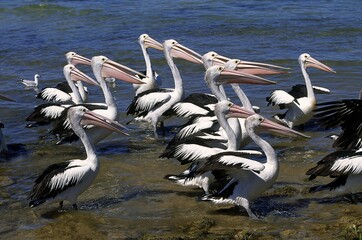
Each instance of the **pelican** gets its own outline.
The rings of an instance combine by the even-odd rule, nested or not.
[[[212,112],[206,109],[206,104],[203,111],[205,112],[198,111],[199,113],[181,128],[176,135],[179,139],[183,139],[187,137],[193,136],[202,132],[215,132],[216,123],[215,118]],[[241,102],[244,107],[253,112],[258,111],[258,108],[252,106],[249,100],[238,84],[235,83],[231,85],[234,91],[237,95]],[[217,83],[210,78],[205,78],[208,85],[213,93],[218,92],[219,99],[221,98],[226,99],[226,95],[222,85]],[[237,70],[242,60],[236,59],[231,59],[224,64],[225,69]],[[272,74],[277,74],[271,67],[269,72],[266,66],[260,67],[260,72],[258,72],[259,67],[257,65],[253,67],[253,73],[261,75]],[[246,131],[241,131],[240,140],[240,147],[244,146],[251,141],[247,136]],[[233,125],[233,129],[236,130],[239,128],[244,126],[243,119],[235,120],[228,120],[230,121],[234,121]],[[265,79],[265,81],[260,83],[255,84],[271,84],[276,82],[268,81],[267,83]],[[207,106],[208,109],[213,109],[213,106],[210,102]],[[222,128],[220,128],[221,132],[217,134],[223,136],[222,132]],[[186,109],[192,109],[189,105]],[[236,132],[237,136],[240,131]],[[237,72],[243,73],[241,70]],[[201,96],[205,94],[197,94]],[[244,73],[247,76],[249,73]],[[205,117],[200,116],[205,114]],[[237,124],[238,120],[240,125]],[[174,106],[181,104],[179,103]],[[214,60],[217,58],[215,56]],[[215,64],[218,66],[220,64]],[[191,112],[189,110],[188,114]],[[254,78],[257,78],[255,75]],[[263,78],[259,78],[261,80]]]
[[[158,89],[161,84],[161,79],[159,75],[152,68],[152,66],[150,58],[148,51],[149,48],[153,48],[158,50],[163,51],[163,45],[149,36],[148,34],[141,34],[138,39],[138,44],[139,42],[144,58],[146,67],[146,71],[142,73],[146,74],[146,78],[141,78],[144,83],[145,84],[133,84],[133,87],[135,91],[136,96],[141,93],[148,90],[154,89]]]
[[[210,171],[221,170],[225,170],[229,180],[225,186],[219,191],[213,194],[204,196],[203,200],[209,200],[215,203],[219,204],[226,203],[244,207],[251,218],[257,218],[250,208],[250,202],[272,186],[278,177],[279,171],[279,165],[275,151],[269,143],[258,136],[255,132],[255,128],[262,126],[273,129],[275,131],[282,132],[291,136],[302,136],[298,132],[268,120],[257,114],[253,114],[246,119],[245,125],[250,137],[261,149],[265,155],[265,161],[249,159],[245,155],[239,156],[238,155],[227,151],[216,154],[209,158],[204,164],[200,164],[190,172],[189,177],[191,178]],[[235,112],[232,116],[239,117],[245,117],[245,113],[239,113]]]
[[[165,41],[163,45],[165,57],[173,75],[175,87],[174,89],[166,89],[150,90],[142,93],[136,96],[128,108],[127,113],[139,117],[145,117],[141,120],[150,122],[152,125],[155,137],[158,138],[157,127],[158,123],[162,120],[162,114],[169,110],[173,105],[181,100],[183,96],[183,83],[178,69],[173,60],[174,57],[178,57],[201,65],[201,56],[197,53],[177,42],[176,40],[171,39]]]
[[[327,190],[336,192],[340,194],[351,194],[351,199],[354,203],[358,202],[356,197],[354,194],[358,193],[362,191],[362,147],[358,150],[344,150],[336,151],[326,156],[319,161],[316,166],[310,169],[305,174],[310,175],[309,180],[314,179],[319,176],[328,176],[334,179],[333,181],[327,184],[312,187],[309,191],[313,193],[319,191]]]
[[[209,158],[219,153],[226,152],[229,154],[234,154],[240,157],[243,156],[256,156],[261,155],[260,151],[239,149],[239,139],[236,135],[234,130],[230,125],[226,118],[242,117],[245,118],[255,114],[255,113],[232,103],[226,100],[222,100],[215,105],[215,114],[219,122],[227,136],[227,147],[221,148],[210,147],[205,145],[200,146],[200,141],[196,142],[192,144],[188,143],[187,145],[182,143],[178,145],[179,149],[178,150],[176,145],[175,157],[182,163],[193,161],[193,164],[184,172],[178,175],[166,175],[165,178],[176,182],[181,185],[192,186],[197,186],[201,188],[205,191],[205,194],[209,194],[210,183],[221,176],[225,176],[221,171],[215,170],[216,174],[212,171],[208,171],[202,174],[198,174],[190,179],[189,176],[197,169],[200,164],[205,164]],[[307,138],[309,137],[305,135],[283,126],[281,126],[270,128],[269,125],[278,125],[265,118],[263,126],[259,127],[274,134],[290,137],[290,136],[294,137],[298,136]],[[222,141],[225,139],[221,139],[218,141]]]
[[[305,82],[307,91],[307,96],[305,97],[296,98],[286,92],[282,90],[276,90],[267,98],[268,104],[277,105],[282,109],[287,108],[288,110],[284,113],[275,115],[274,118],[292,128],[295,126],[303,125],[304,124],[313,117],[313,111],[315,107],[316,103],[316,99],[311,82],[311,81],[307,72],[307,67],[313,67],[324,71],[329,72],[335,73],[335,71],[329,67],[324,64],[313,58],[307,53],[302,53],[298,59]]]
[[[286,68],[274,65],[264,63],[244,61],[237,59],[231,59],[227,57],[220,55],[215,52],[211,51],[203,55],[202,58],[203,63],[206,70],[212,66],[223,66],[228,69],[239,71],[243,73],[255,75],[272,75],[285,73]],[[178,103],[174,105],[172,109],[174,111],[170,114],[180,117],[188,118],[197,115],[204,115],[206,116],[212,114],[214,107],[218,100],[214,95],[206,93],[193,93]],[[237,85],[232,85],[234,90],[237,94],[241,101],[243,101],[241,97],[242,95],[245,101],[242,105],[247,104],[246,100],[250,103],[247,99],[245,94],[241,93],[242,91],[240,88],[238,89]],[[226,95],[223,85],[219,85],[219,89],[223,95],[227,96]]]
[[[110,90],[104,78],[113,78],[121,80],[130,83],[142,84],[143,83],[139,78],[132,75],[129,73],[138,74],[143,77],[143,74],[136,71],[128,67],[115,62],[108,58],[104,56],[94,56],[91,61],[91,65],[96,79],[100,85],[104,95],[105,99],[105,103],[91,103],[93,111],[112,120],[118,120],[118,109],[116,103]],[[92,143],[95,144],[99,142],[111,134],[113,132],[102,129],[91,127],[87,130]],[[75,133],[68,133],[57,143],[59,144],[78,140],[78,139]]]
[[[203,116],[198,118],[194,118],[192,124],[184,126],[176,135],[174,140],[170,142],[163,154],[159,157],[176,158],[182,162],[194,161],[195,159],[202,158],[214,153],[214,150],[209,151],[205,150],[212,146],[215,147],[215,145],[208,145],[207,143],[203,143],[204,139],[198,138],[195,142],[194,138],[190,141],[177,141],[177,139],[182,139],[186,136],[190,136],[196,132],[200,132],[200,129],[207,129],[207,133],[219,131],[220,127],[219,122],[221,117],[217,118],[216,113],[209,116]],[[205,80],[208,84],[212,92],[220,101],[227,100],[226,96],[220,91],[219,85],[231,83],[267,84],[274,84],[275,82],[271,81],[252,75],[232,70],[230,70],[220,66],[211,66],[205,73]],[[239,136],[241,135],[240,126],[237,119],[230,119],[234,133],[238,138],[238,148],[239,146],[240,140]],[[228,137],[224,136],[215,140],[219,148],[225,148]],[[224,140],[224,143],[221,143],[220,140]]]
[[[224,130],[227,136],[227,146],[226,148],[223,142],[216,147],[215,146],[211,147],[200,141],[177,142],[174,146],[166,148],[165,152],[159,157],[173,157],[179,160],[183,164],[190,162],[193,162],[189,168],[180,174],[176,175],[171,174],[164,177],[165,179],[173,181],[184,186],[196,186],[202,188],[206,194],[209,194],[210,183],[215,181],[215,179],[225,175],[219,171],[217,172],[219,176],[215,176],[215,172],[207,172],[191,179],[187,177],[199,163],[204,161],[214,155],[218,153],[226,151],[231,152],[235,152],[235,154],[242,154],[247,155],[251,154],[256,155],[261,155],[260,151],[246,150],[238,150],[238,144],[236,135],[226,118],[228,114],[237,111],[238,113],[243,112],[247,116],[253,115],[253,113],[232,103],[232,102],[226,100],[222,100],[215,105],[215,114],[219,123]],[[215,66],[216,69],[221,67]]]
[[[35,107],[33,112],[26,118],[26,121],[35,122],[27,125],[27,127],[31,127],[48,124],[61,116],[62,112],[71,105],[67,104],[55,103],[46,103]],[[81,82],[83,81],[92,85],[99,86],[98,82],[97,82],[84,73],[78,69],[72,64],[68,64],[63,67],[63,73],[66,80],[73,93],[73,100],[74,104],[79,104],[83,103],[82,98],[73,81]]]
[[[80,100],[74,99],[77,91],[81,97],[81,102],[86,102],[87,100],[88,94],[86,89],[83,85],[81,81],[77,81],[77,88],[73,88],[73,87],[69,85],[69,82],[61,83],[58,84],[54,87],[50,87],[42,89],[37,95],[37,98],[42,99],[46,101],[50,101],[64,103],[73,103],[78,104]],[[90,61],[89,59],[77,54],[74,52],[69,52],[65,54],[68,64],[72,64],[76,66],[78,64],[90,65]]]
[[[361,118],[362,114],[362,90],[360,90],[360,99],[347,99],[336,101],[326,102],[317,104],[316,114],[314,116],[319,124],[326,128],[326,129],[339,126],[341,127],[342,131],[334,141],[333,146],[334,147],[340,150],[357,150],[362,148],[362,122]]]
[[[39,83],[40,74],[39,76],[39,74],[35,74],[34,76],[34,80],[20,79],[22,83],[23,84],[27,87],[31,87],[35,88],[38,87]]]
[[[43,203],[59,202],[61,207],[63,206],[63,201],[66,200],[72,204],[74,209],[78,209],[77,204],[77,197],[89,187],[97,176],[99,169],[99,161],[94,147],[82,125],[95,125],[116,132],[128,135],[120,130],[121,125],[116,122],[90,111],[83,106],[76,106],[68,109],[67,116],[73,130],[80,138],[84,146],[87,157],[85,160],[75,159],[60,163],[53,164],[47,167],[36,179],[28,199],[30,200],[29,205],[31,207],[35,207]]]

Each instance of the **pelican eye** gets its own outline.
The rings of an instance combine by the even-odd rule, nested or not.
[[[224,69],[222,67],[218,67],[218,70],[221,71]]]
[[[233,105],[233,103],[228,103],[228,107],[232,107]]]
[[[262,122],[263,120],[263,118],[259,118],[259,121]]]

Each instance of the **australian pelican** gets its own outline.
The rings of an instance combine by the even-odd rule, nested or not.
[[[66,104],[56,103],[50,102],[52,103],[46,103],[38,105],[40,106],[35,107],[33,112],[26,118],[26,121],[31,122],[36,122],[27,125],[27,127],[31,127],[48,124],[59,118],[64,110],[72,104]],[[63,67],[63,72],[64,76],[67,81],[68,85],[73,92],[73,100],[74,104],[79,104],[83,103],[81,96],[74,83],[75,81],[79,82],[83,81],[90,84],[94,85],[99,86],[98,82],[94,80],[71,64],[68,64]]]
[[[335,71],[329,67],[315,59],[308,54],[303,52],[298,59],[305,82],[306,86],[307,94],[306,96],[298,97],[300,96],[295,97],[288,93],[282,90],[276,90],[272,92],[270,96],[266,98],[268,105],[278,105],[282,109],[287,109],[286,113],[274,115],[274,118],[279,121],[285,124],[291,128],[295,126],[303,125],[313,117],[313,111],[315,108],[317,102],[311,81],[307,72],[307,67],[313,67],[324,71],[329,72],[335,73]]]
[[[140,76],[144,75],[128,67],[118,63],[104,56],[94,56],[91,61],[91,65],[96,79],[101,87],[105,98],[105,103],[90,103],[86,105],[92,106],[92,111],[96,113],[106,117],[112,120],[118,120],[118,109],[116,103],[110,90],[104,78],[113,78],[121,80],[125,82],[132,83],[142,84],[140,78],[134,76],[134,74],[139,74]],[[101,129],[94,127],[90,127],[86,130],[93,144],[95,144],[102,140],[111,134],[112,132],[105,129]],[[71,142],[78,140],[76,133],[66,131],[66,133],[57,144]]]
[[[163,45],[165,57],[173,75],[175,85],[174,89],[159,89],[149,90],[137,95],[133,100],[129,107],[128,106],[127,114],[131,114],[137,117],[142,117],[140,120],[150,122],[152,125],[155,137],[158,137],[157,129],[158,125],[163,119],[162,115],[173,106],[173,105],[181,100],[183,96],[183,83],[178,69],[172,58],[182,58],[194,63],[201,64],[201,56],[197,53],[177,42],[176,40],[171,39],[165,41]]]
[[[81,81],[77,82],[77,88],[70,87],[68,80],[67,82],[60,83],[53,87],[44,88],[37,94],[37,98],[39,98],[48,101],[64,103],[73,103],[77,104],[79,103],[78,99],[74,99],[75,94],[79,93],[81,97],[81,102],[86,102],[87,100],[88,94],[86,89],[83,85]],[[78,64],[90,65],[90,59],[84,57],[73,52],[69,52],[65,54],[68,64],[72,64],[76,66]]]
[[[207,53],[202,56],[202,60],[206,71],[210,66],[222,66],[228,69],[230,69],[253,75],[272,75],[285,73],[286,68],[274,65],[263,63],[256,62],[244,61],[237,59],[231,59],[227,57],[220,55],[212,51]],[[214,104],[216,104],[218,100],[214,95],[206,93],[192,93],[184,99],[178,103],[174,105],[172,109],[174,113],[170,113],[179,117],[183,117],[188,118],[194,115],[210,115],[214,108]],[[237,94],[239,98],[244,93],[240,93],[241,89],[237,89],[237,84],[232,85],[234,90]],[[219,85],[219,89],[223,95],[227,96],[226,95],[223,85]]]
[[[265,159],[263,162],[259,156],[257,160],[247,158],[245,155],[240,155],[226,151],[213,155],[202,164],[197,165],[189,174],[189,178],[197,177],[198,175],[217,170],[224,170],[229,180],[218,192],[204,196],[203,200],[209,200],[218,204],[226,203],[244,207],[251,218],[257,218],[250,208],[250,202],[262,193],[270,188],[277,179],[279,171],[279,163],[275,151],[269,143],[261,138],[255,133],[255,129],[262,126],[287,135],[294,136],[305,136],[289,128],[268,120],[257,114],[254,114],[246,119],[245,125],[250,137],[261,149],[265,155]],[[233,117],[245,117],[244,113],[240,113],[234,112]]]
[[[77,197],[89,187],[98,174],[99,168],[99,161],[94,147],[83,127],[83,125],[95,125],[118,133],[125,134],[124,132],[120,130],[121,125],[116,122],[95,113],[82,106],[75,106],[67,109],[67,116],[73,130],[80,138],[84,146],[87,157],[85,160],[76,159],[50,165],[38,176],[34,182],[34,184],[28,199],[30,200],[29,205],[31,207],[35,207],[43,203],[59,202],[61,207],[63,206],[63,201],[66,200],[73,204],[73,208],[77,210]]]
[[[158,50],[163,51],[163,45],[154,39],[152,38],[147,34],[141,34],[138,39],[138,44],[139,42],[144,58],[146,67],[146,71],[142,72],[146,77],[140,77],[144,83],[145,84],[133,84],[133,87],[135,91],[136,96],[141,93],[148,90],[154,89],[158,89],[161,84],[161,78],[152,68],[151,60],[148,51],[149,48],[153,48]]]
[[[175,137],[174,140],[169,143],[164,152],[160,157],[175,158],[182,162],[194,161],[195,159],[202,158],[215,152],[211,150],[208,151],[204,150],[215,146],[214,144],[209,142],[208,140],[214,142],[215,138],[209,139],[204,139],[205,134],[202,134],[202,137],[197,136],[197,139],[191,139],[191,141],[179,141],[187,136],[189,137],[201,132],[201,129],[207,129],[206,133],[211,133],[219,131],[221,125],[218,121],[218,119],[216,112],[205,116],[199,116],[192,119],[182,127]],[[220,101],[227,100],[226,96],[220,91],[219,85],[224,84],[240,83],[257,84],[273,84],[274,82],[252,75],[232,70],[230,70],[220,66],[211,66],[205,73],[205,80],[212,92]],[[232,128],[239,141],[240,139],[241,131],[238,119],[230,119],[229,122],[233,122],[233,126]],[[218,147],[225,148],[225,144],[227,144],[227,136],[220,137],[219,133],[216,142]],[[238,147],[240,142],[238,141]]]
[[[334,179],[330,183],[312,187],[309,191],[312,192],[327,190],[336,192],[340,194],[351,194],[351,200],[356,203],[358,200],[354,194],[362,192],[362,147],[358,150],[342,150],[336,151],[326,156],[319,161],[316,166],[308,170],[306,174],[310,175],[309,180],[312,180],[320,176],[326,177],[327,176]]]

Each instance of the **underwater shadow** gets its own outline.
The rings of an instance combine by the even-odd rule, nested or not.
[[[8,150],[0,153],[0,161],[4,160],[7,161],[18,157],[25,156],[29,155],[29,151],[26,147],[26,145],[19,143],[15,143],[13,144],[8,144],[7,146]]]

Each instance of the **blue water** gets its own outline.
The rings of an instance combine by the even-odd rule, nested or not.
[[[26,89],[19,81],[20,77],[30,79],[36,72],[41,75],[40,88],[52,86],[63,80],[62,68],[65,63],[64,53],[74,51],[86,57],[101,55],[138,70],[144,70],[144,62],[137,40],[140,34],[146,33],[160,42],[172,38],[201,54],[211,51],[233,58],[271,63],[291,68],[290,74],[269,78],[278,82],[277,86],[246,86],[245,91],[254,105],[260,106],[266,117],[279,112],[274,109],[266,108],[265,98],[272,90],[279,88],[287,90],[292,85],[304,82],[296,59],[301,53],[306,52],[336,70],[337,75],[314,70],[310,71],[313,84],[329,88],[333,92],[329,95],[318,96],[318,101],[357,97],[362,85],[361,79],[362,71],[362,8],[359,0],[333,1],[284,1],[280,0],[248,1],[115,1],[25,1],[0,1],[0,78],[1,84],[0,93],[16,100],[16,103],[0,102],[0,119],[5,125],[4,132],[9,143],[23,143],[37,146],[40,135],[47,132],[43,130],[30,130],[25,128],[25,118],[40,101],[34,98],[35,91]],[[185,93],[208,91],[203,80],[203,68],[183,61],[177,61],[185,86]],[[151,49],[151,58],[154,67],[162,77],[164,87],[173,86],[170,72],[162,53]],[[134,95],[131,86],[118,82],[113,90],[122,116]],[[312,146],[327,153],[333,151],[328,143],[318,140],[324,132],[311,133],[317,136],[304,146],[308,151]],[[29,158],[22,158],[15,163],[3,162],[0,167],[6,172],[17,165],[34,168]],[[29,178],[18,170],[19,176],[13,176],[19,189],[30,190]],[[97,88],[90,87],[90,100],[101,101],[103,97]],[[10,198],[26,204],[25,196],[12,193]],[[131,141],[143,141],[135,136]],[[312,156],[312,161],[318,160],[319,156]],[[82,68],[87,73],[91,75],[90,69]],[[160,152],[164,147],[157,145]],[[27,180],[23,184],[19,179]],[[41,163],[41,168],[47,166]],[[20,227],[15,223],[14,228]]]

